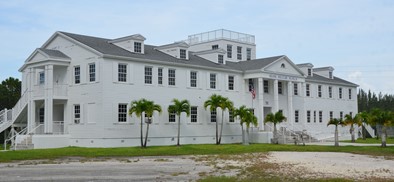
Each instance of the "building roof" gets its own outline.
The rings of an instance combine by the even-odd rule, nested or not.
[[[277,60],[285,56],[283,55],[279,56],[277,56],[265,58],[258,59],[245,61],[235,62],[226,62],[227,65],[235,69],[237,69],[243,71],[250,70],[254,70],[263,68]]]
[[[50,57],[55,58],[59,58],[70,59],[70,57],[69,57],[60,51],[56,50],[48,49],[38,48],[39,51],[41,51],[46,54]]]
[[[336,84],[351,86],[358,86],[358,85],[348,81],[342,79],[337,77],[335,77],[332,79],[322,76],[318,74],[314,73],[313,76],[308,76],[306,79],[306,81],[317,82]]]

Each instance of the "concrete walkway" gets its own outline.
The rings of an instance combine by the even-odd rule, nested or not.
[[[339,146],[381,146],[381,144],[379,143],[357,143],[343,142],[339,142]],[[319,142],[305,143],[305,145],[314,145],[329,146],[333,146],[334,144],[333,140],[332,142]],[[394,146],[394,144],[387,144],[387,146]]]

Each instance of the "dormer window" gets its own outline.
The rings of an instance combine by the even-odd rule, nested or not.
[[[217,45],[212,45],[212,50],[220,49],[219,48],[219,46]]]
[[[219,54],[218,57],[218,63],[220,64],[224,64],[224,56]]]
[[[329,78],[332,79],[333,79],[333,72],[331,70],[329,73]]]
[[[312,76],[312,69],[310,68],[308,68],[308,76]]]
[[[142,51],[141,46],[142,48],[142,46],[141,42],[134,42],[134,52],[139,53],[143,52]]]
[[[180,59],[186,59],[186,50],[184,49],[180,49]]]

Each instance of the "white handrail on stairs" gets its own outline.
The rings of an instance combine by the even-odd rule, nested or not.
[[[27,135],[32,133],[39,128],[43,126],[43,124],[40,124],[38,125],[29,132],[27,132],[27,127],[22,130],[21,131],[16,133],[12,136],[9,138],[5,140],[4,145],[4,150],[6,150],[7,142],[12,140],[11,145],[14,149],[15,150],[17,146],[16,140],[15,142],[17,136],[22,135]]]

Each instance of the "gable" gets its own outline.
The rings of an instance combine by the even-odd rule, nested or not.
[[[290,59],[285,56],[283,56],[283,57],[275,61],[263,68],[263,71],[271,72],[280,73],[287,75],[302,76],[304,76],[304,74]]]

